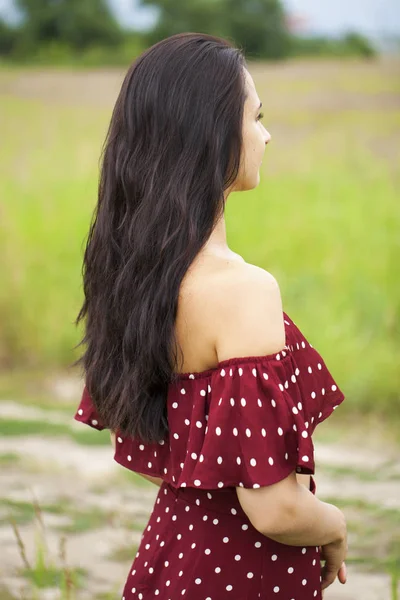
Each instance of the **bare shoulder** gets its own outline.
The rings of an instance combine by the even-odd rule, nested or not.
[[[216,309],[218,313],[216,341],[216,348],[219,362],[232,357],[259,356],[279,352],[285,345],[285,330],[281,295],[279,285],[275,277],[267,271],[257,266],[246,263],[238,264],[233,268],[229,269],[221,279],[216,292],[217,302]]]

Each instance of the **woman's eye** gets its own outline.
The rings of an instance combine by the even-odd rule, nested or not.
[[[264,116],[264,113],[260,113],[257,118],[257,120],[261,120]]]

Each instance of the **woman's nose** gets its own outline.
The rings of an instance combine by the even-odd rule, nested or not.
[[[266,134],[265,139],[265,144],[268,144],[270,142],[271,138],[271,137],[270,133],[266,130],[265,129]]]

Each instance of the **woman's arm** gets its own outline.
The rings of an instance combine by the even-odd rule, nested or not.
[[[154,477],[140,473],[136,473],[151,482],[160,487],[162,485],[163,481],[163,479],[162,478]]]

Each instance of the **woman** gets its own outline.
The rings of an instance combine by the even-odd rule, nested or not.
[[[320,501],[315,494],[312,432],[344,399],[323,361],[282,308],[278,282],[265,270],[250,264],[227,246],[224,207],[230,192],[255,188],[259,182],[259,168],[270,136],[260,121],[260,100],[242,54],[225,40],[203,34],[187,33],[166,38],[143,53],[128,70],[115,106],[104,150],[96,214],[89,235],[84,261],[84,303],[77,320],[86,319],[85,350],[82,360],[87,384],[75,418],[97,429],[110,428],[117,462],[161,486],[123,591],[123,599],[202,600],[321,599],[322,591],[337,578],[345,583],[346,527],[343,513],[337,507]]]

